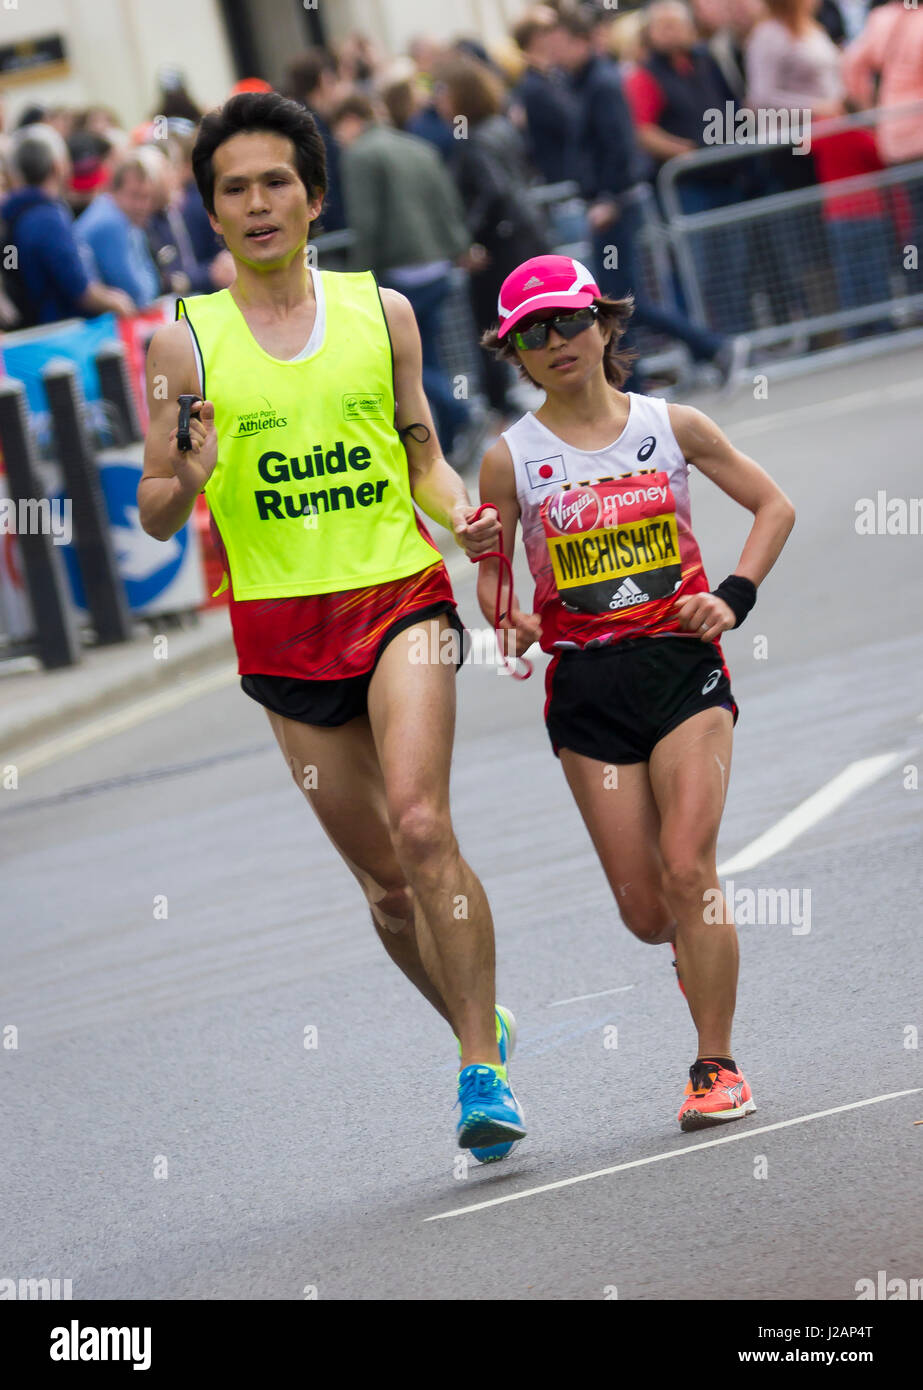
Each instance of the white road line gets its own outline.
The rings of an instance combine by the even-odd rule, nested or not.
[[[921,1087],[858,1101],[758,1128],[746,1128],[730,1135],[621,1164],[480,1202],[424,1218],[425,1222],[447,1219],[571,1186],[605,1176],[689,1154],[723,1144],[745,1139],[749,1140],[759,1135],[897,1098],[920,1093]]]
[[[723,428],[730,438],[736,438],[743,434],[757,434],[774,431],[787,425],[814,419],[822,419],[850,413],[855,410],[879,407],[886,402],[912,398],[923,393],[923,380],[915,379],[876,389],[872,389],[842,397],[826,399],[774,413],[729,423]]]
[[[719,875],[748,870],[788,847],[796,838],[835,810],[858,791],[874,782],[916,750],[900,750],[853,762],[824,786],[801,803],[762,835],[716,868]]]
[[[598,998],[620,992],[624,992],[635,988],[634,984],[630,984],[584,995],[583,995],[556,1001],[548,1005],[548,1007],[556,1007],[577,1002]]]
[[[132,728],[147,720],[184,704],[190,700],[240,680],[235,670],[226,667],[188,680],[100,717],[65,734],[27,750],[18,756],[11,753],[5,756],[5,761],[15,766],[20,775],[32,772],[62,757],[67,756],[103,739]]]

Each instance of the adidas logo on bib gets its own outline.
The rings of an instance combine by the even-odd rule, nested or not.
[[[611,599],[609,605],[610,610],[617,610],[629,606],[644,603],[650,601],[650,595],[643,591],[630,577],[625,579]]]

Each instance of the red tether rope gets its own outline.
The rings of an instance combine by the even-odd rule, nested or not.
[[[524,680],[530,677],[533,669],[532,664],[525,656],[513,659],[520,662],[526,669],[520,672],[509,659],[504,649],[504,642],[501,634],[510,630],[500,628],[503,580],[504,571],[508,579],[509,589],[508,606],[512,606],[514,577],[511,563],[502,548],[503,540],[501,527],[499,539],[500,549],[472,557],[472,563],[478,563],[489,558],[496,558],[500,562],[495,603],[494,626],[501,658],[509,674],[518,680]],[[482,503],[471,518],[472,522],[478,520],[483,512],[489,508],[495,511],[499,518],[499,511],[495,504]]]

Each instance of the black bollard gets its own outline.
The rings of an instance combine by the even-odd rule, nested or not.
[[[62,467],[66,491],[72,501],[75,550],[85,591],[86,602],[101,646],[129,640],[132,634],[132,621],[123,583],[117,565],[102,488],[87,426],[85,405],[73,363],[58,358],[43,369],[42,378],[51,412],[57,455]]]
[[[65,572],[49,529],[27,526],[21,529],[17,526],[19,550],[36,627],[38,656],[47,670],[78,664],[83,656]],[[43,500],[37,487],[34,448],[28,425],[28,408],[22,382],[5,377],[0,383],[0,445],[3,451],[9,497],[16,505],[17,516],[22,514],[24,502],[35,516]]]
[[[124,348],[121,343],[110,343],[101,348],[95,357],[102,397],[107,406],[107,413],[112,431],[113,443],[117,447],[141,440],[142,434],[134,395],[132,391]]]

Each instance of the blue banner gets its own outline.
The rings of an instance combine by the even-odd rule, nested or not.
[[[114,314],[105,314],[90,320],[71,320],[4,335],[2,344],[3,366],[7,376],[23,382],[34,429],[41,448],[47,449],[50,439],[50,415],[41,376],[42,371],[53,358],[66,358],[74,363],[83,392],[89,406],[92,428],[103,430],[105,422],[97,371],[94,360],[96,354],[105,343],[121,342]]]

